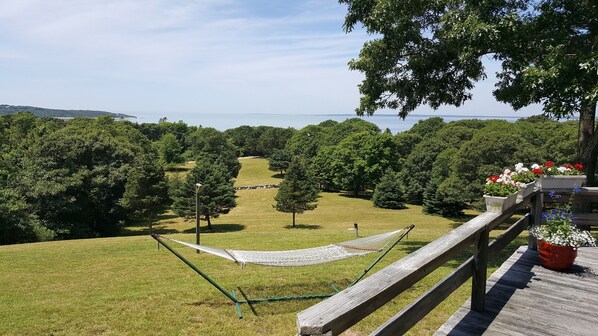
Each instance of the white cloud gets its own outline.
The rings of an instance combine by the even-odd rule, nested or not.
[[[176,1],[170,0],[0,0],[0,68],[6,83],[0,82],[4,103],[70,108],[102,109],[116,111],[149,111],[164,112],[170,108],[189,112],[201,109],[236,112],[246,112],[352,113],[359,100],[357,86],[363,75],[348,70],[347,62],[356,56],[368,36],[362,30],[347,34],[342,31],[345,9],[333,1],[318,0],[285,2],[229,0]]]

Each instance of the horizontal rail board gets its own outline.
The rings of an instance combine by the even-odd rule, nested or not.
[[[469,259],[420,297],[393,317],[371,334],[376,336],[393,335],[400,335],[406,332],[444,300],[471,277],[475,258],[471,257]],[[527,214],[519,220],[500,236],[490,243],[488,253],[490,258],[494,257],[523,231],[528,227],[530,214]]]
[[[332,297],[313,306],[297,314],[297,324],[300,335],[338,335],[370,314],[427,275],[448,261],[465,248],[473,243],[478,234],[484,230],[491,230],[525,206],[531,198],[537,196],[535,192],[502,213],[495,213],[485,212],[457,228],[398,261],[388,266],[352,287],[346,289]]]

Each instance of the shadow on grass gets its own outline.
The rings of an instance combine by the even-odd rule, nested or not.
[[[216,233],[233,232],[245,230],[245,225],[239,224],[219,224],[215,225],[212,225],[212,229],[210,231],[207,226],[203,226],[199,229],[201,234]],[[179,230],[167,228],[166,226],[154,225],[152,233],[156,233],[162,235],[166,234],[183,233],[195,233],[195,227],[181,231]],[[129,226],[122,229],[119,235],[122,236],[136,236],[149,235],[150,233],[148,226],[142,229],[128,229],[131,227],[141,227],[139,226]]]
[[[271,175],[271,178],[275,178],[282,179],[284,178],[284,174],[280,173],[276,173],[276,174]]]
[[[306,229],[311,230],[320,229],[321,227],[320,225],[304,224],[296,224],[295,226],[291,225],[287,225],[283,228],[290,229]]]
[[[174,172],[172,173],[185,172],[190,170],[193,168],[181,167],[168,167],[164,170],[167,172]]]
[[[373,193],[369,192],[366,192],[366,193],[358,195],[343,193],[340,194],[341,197],[352,198],[356,199],[371,200]]]
[[[149,235],[150,233],[149,227],[145,227],[144,229],[138,229],[132,230],[127,227],[124,227],[120,232],[119,236],[136,236]],[[161,235],[168,234],[180,233],[181,232],[175,229],[169,229],[165,227],[161,226],[154,226],[152,232],[156,233]]]
[[[200,228],[200,232],[201,234],[208,233],[217,233],[232,232],[241,231],[245,229],[245,225],[241,224],[238,224],[231,223],[227,224],[214,224],[212,225],[212,229],[210,229],[206,226],[201,226]],[[195,233],[195,227],[187,229],[185,231],[184,229],[183,233]]]

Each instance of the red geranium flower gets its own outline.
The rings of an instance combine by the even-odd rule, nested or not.
[[[547,161],[544,166],[548,168],[552,167],[554,166],[554,162],[552,161]]]
[[[543,173],[544,172],[540,169],[536,169],[538,168],[534,169],[533,168],[532,172],[537,175],[542,175]]]
[[[491,176],[487,179],[490,181],[494,183],[496,183],[498,181],[499,177],[499,176],[494,175],[492,176]]]
[[[578,163],[574,165],[574,168],[580,171],[584,170],[583,169],[583,165]]]
[[[570,164],[566,164],[563,166],[567,169],[572,169],[572,166]]]

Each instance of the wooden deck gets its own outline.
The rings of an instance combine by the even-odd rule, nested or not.
[[[491,276],[487,283],[486,309],[484,313],[471,312],[469,299],[435,334],[436,335],[590,335],[598,335],[598,248],[580,248],[575,264],[570,271],[566,273],[551,271],[540,266],[537,252],[522,246]]]

